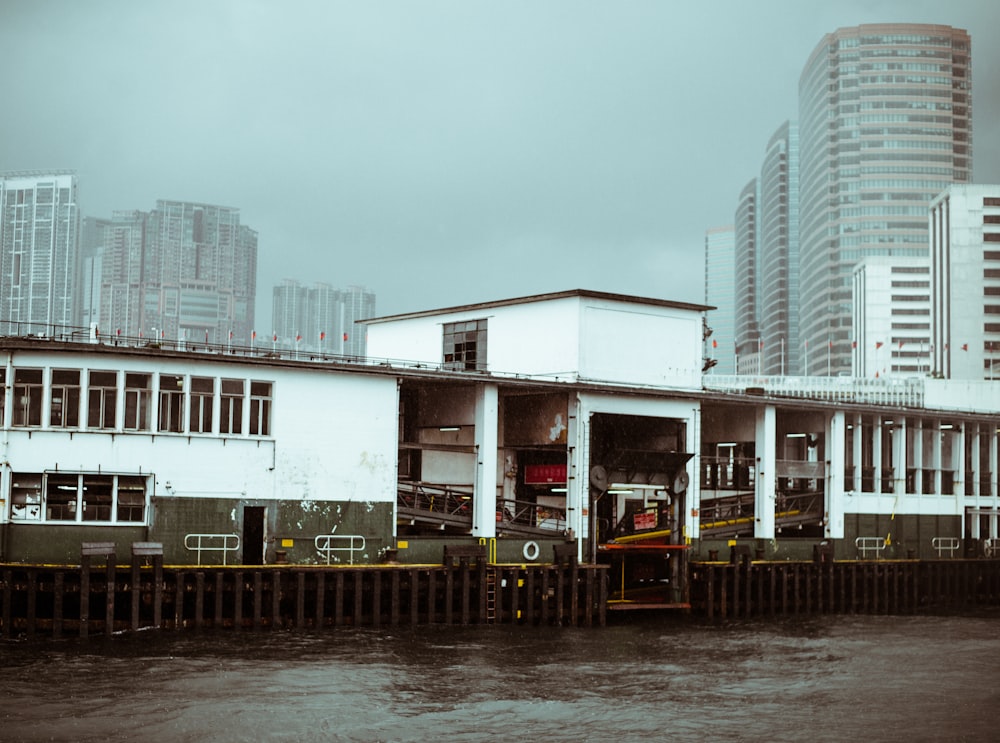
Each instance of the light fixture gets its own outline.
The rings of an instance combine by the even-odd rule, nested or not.
[[[461,430],[461,426],[443,426],[439,428],[439,431],[444,432],[453,432]]]
[[[566,493],[568,488],[564,487],[554,487],[550,489],[550,492],[555,493]]]

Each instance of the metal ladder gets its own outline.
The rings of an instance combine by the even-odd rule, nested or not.
[[[486,623],[491,624],[495,623],[496,617],[497,570],[493,567],[488,567],[486,573]]]

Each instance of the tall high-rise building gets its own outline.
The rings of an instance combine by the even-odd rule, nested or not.
[[[850,373],[852,353],[852,278],[856,264],[867,257],[929,258],[927,210],[931,200],[948,185],[972,180],[971,48],[968,32],[940,25],[878,24],[839,29],[821,39],[805,66],[799,81],[800,185],[800,329],[802,344],[810,349],[806,374]],[[819,348],[829,349],[830,359],[812,351]]]
[[[102,296],[99,328],[112,332],[180,340],[249,344],[254,325],[254,304],[256,292],[257,232],[240,223],[239,209],[189,202],[159,200],[153,212],[120,211],[113,214],[102,256]]]
[[[341,302],[343,309],[344,347],[344,354],[351,356],[362,357],[366,356],[367,340],[365,326],[356,324],[357,321],[374,317],[376,312],[375,303],[376,299],[375,294],[360,286],[350,286],[341,292]]]
[[[79,214],[76,176],[70,172],[29,172],[0,175],[0,334],[64,333],[78,322],[76,296],[79,235]]]
[[[101,286],[102,279],[104,246],[110,238],[111,220],[93,217],[83,217],[81,224],[79,257],[80,267],[78,288],[80,309],[79,324],[86,328],[92,323],[98,323],[100,316]]]
[[[273,289],[273,342],[277,348],[307,352],[317,352],[357,357],[366,356],[366,340],[363,327],[355,324],[356,320],[372,318],[375,314],[375,295],[362,287],[352,286],[343,291],[322,282],[306,287],[295,279],[286,279]]]
[[[798,313],[799,304],[798,205],[798,132],[796,123],[786,122],[778,128],[768,143],[760,177],[760,193],[758,209],[759,237],[757,247],[760,268],[757,281],[758,317],[760,334],[761,372],[768,375],[796,375],[800,373]]]
[[[947,378],[964,379],[1000,379],[1000,185],[953,185],[936,198],[930,206],[931,265],[934,371]]]
[[[761,337],[758,323],[757,280],[759,267],[757,218],[758,190],[758,179],[754,178],[742,189],[734,217],[735,261],[735,322],[736,370],[738,374],[758,373],[762,371],[760,364]]]
[[[732,375],[736,373],[734,352],[735,344],[735,302],[733,288],[735,284],[735,235],[733,225],[707,229],[705,239],[705,285],[704,304],[717,308],[707,313],[706,320],[713,332],[705,341],[704,357],[716,360],[716,365],[707,373]]]

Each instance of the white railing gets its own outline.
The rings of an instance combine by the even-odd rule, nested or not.
[[[932,546],[937,552],[939,557],[944,557],[944,552],[948,552],[948,557],[953,557],[956,550],[959,550],[960,540],[956,537],[934,537],[932,540]]]
[[[201,565],[201,552],[223,552],[223,565],[227,565],[227,556],[229,552],[237,552],[240,548],[240,537],[236,534],[186,534],[184,541],[185,549],[197,552],[197,564]]]
[[[924,396],[924,380],[919,377],[891,377],[876,379],[849,377],[800,377],[753,375],[709,375],[703,375],[703,386],[709,390],[744,393],[750,390],[773,396],[887,405],[922,407]]]
[[[331,564],[331,557],[333,552],[348,552],[349,564],[353,564],[354,553],[364,551],[366,543],[363,535],[348,535],[322,534],[316,536],[314,540],[315,547],[320,554],[325,557],[325,561],[327,565]],[[346,546],[333,546],[334,539],[346,542]]]
[[[855,539],[855,544],[859,552],[861,559],[868,559],[871,552],[877,560],[886,547],[886,540],[882,537],[859,537]]]
[[[992,538],[983,540],[983,553],[985,557],[990,558],[1000,556],[1000,538]]]

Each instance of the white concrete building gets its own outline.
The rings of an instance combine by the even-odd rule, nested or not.
[[[930,208],[931,272],[933,287],[933,321],[934,369],[947,379],[1000,379],[1000,185],[952,185],[932,201]]]

